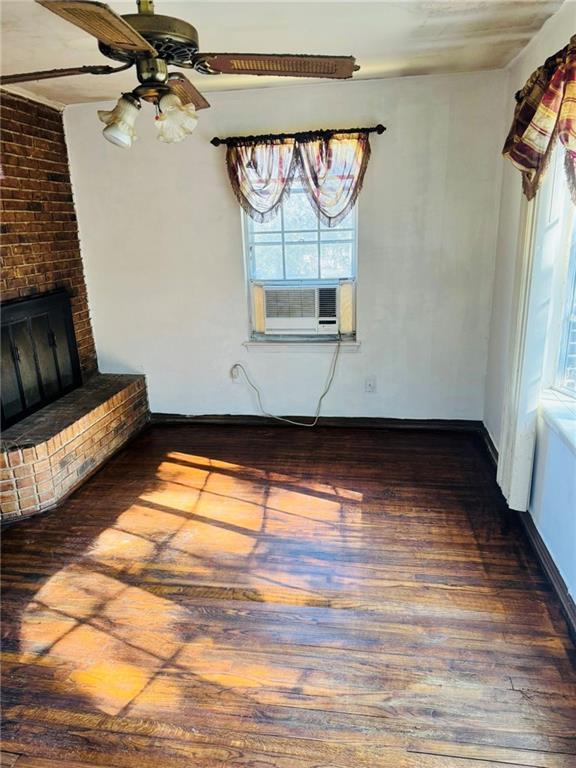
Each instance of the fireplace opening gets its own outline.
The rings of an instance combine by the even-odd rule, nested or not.
[[[2,428],[8,427],[78,387],[82,381],[69,295],[65,289],[30,297],[2,303],[1,332],[1,371],[2,383],[1,408]]]

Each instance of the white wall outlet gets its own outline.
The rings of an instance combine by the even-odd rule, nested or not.
[[[239,377],[239,368],[235,365],[233,365],[230,370],[230,375],[232,379],[237,380]]]
[[[377,389],[377,383],[376,376],[370,376],[365,378],[365,393],[376,393]]]

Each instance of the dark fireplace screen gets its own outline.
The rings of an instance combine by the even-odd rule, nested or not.
[[[6,428],[80,385],[81,375],[68,292],[60,290],[32,298],[20,299],[2,304],[1,330],[2,424]]]

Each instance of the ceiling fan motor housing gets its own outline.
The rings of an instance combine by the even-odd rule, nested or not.
[[[140,85],[132,92],[137,97],[156,104],[162,96],[170,92],[169,88],[166,84],[168,76],[167,62],[160,58],[149,57],[136,60],[137,75]]]
[[[158,56],[168,64],[185,67],[193,67],[199,47],[198,34],[194,26],[182,20],[173,17],[155,14],[129,14],[121,16],[154,47]],[[123,62],[138,61],[142,54],[127,51],[99,42],[99,48],[102,53],[109,58]]]
[[[160,58],[147,57],[137,60],[136,65],[138,81],[144,84],[161,83],[165,83],[168,78],[167,62]]]

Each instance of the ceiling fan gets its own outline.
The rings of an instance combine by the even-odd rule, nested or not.
[[[154,13],[153,0],[137,0],[138,13],[120,16],[104,3],[93,0],[36,0],[39,4],[96,37],[100,52],[111,59],[121,62],[121,66],[98,65],[6,75],[0,78],[0,85],[5,85],[84,74],[106,75],[126,70],[135,65],[139,84],[132,92],[122,95],[114,109],[108,112],[100,111],[98,116],[105,123],[104,136],[119,146],[130,147],[135,136],[134,123],[143,99],[156,105],[158,138],[168,142],[179,141],[194,130],[197,120],[195,110],[210,107],[208,102],[183,73],[168,73],[168,65],[192,69],[204,75],[230,74],[347,79],[358,69],[353,56],[341,56],[200,52],[197,29],[184,20]]]

